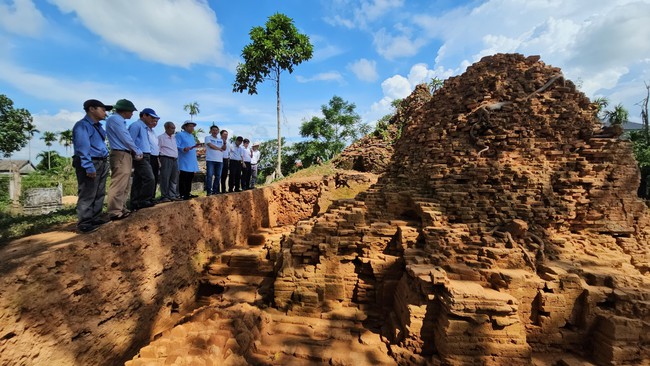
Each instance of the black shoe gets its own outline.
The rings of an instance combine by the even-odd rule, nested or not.
[[[122,212],[121,214],[112,216],[110,218],[111,221],[115,221],[124,219],[130,216],[131,212]]]
[[[200,196],[196,195],[190,194],[189,197],[190,198],[196,198]]]
[[[108,219],[102,218],[98,218],[100,219],[92,220],[91,223],[93,225],[102,225],[107,223],[111,221]]]
[[[161,198],[158,202],[159,203],[164,203],[171,202],[172,200],[168,198],[164,197],[165,198]]]
[[[98,230],[100,226],[101,225],[90,225],[88,226],[83,226],[78,228],[78,232],[84,234],[90,233]]]

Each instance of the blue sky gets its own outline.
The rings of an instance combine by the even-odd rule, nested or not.
[[[495,0],[473,1],[434,0],[245,0],[235,1],[169,0],[0,0],[0,93],[8,95],[17,106],[29,109],[40,131],[63,131],[83,117],[82,102],[94,97],[109,105],[122,97],[132,100],[138,108],[153,107],[164,121],[181,122],[189,118],[182,105],[197,100],[201,112],[195,119],[204,130],[213,122],[235,134],[262,141],[275,137],[276,130],[274,85],[268,82],[259,88],[259,95],[232,93],[235,68],[252,26],[264,25],[267,17],[279,11],[293,18],[298,29],[309,36],[314,46],[314,59],[298,66],[293,74],[282,74],[282,134],[291,141],[299,139],[300,122],[319,114],[320,107],[336,94],[355,105],[365,122],[372,123],[390,111],[390,101],[407,96],[415,85],[435,77],[444,78],[462,73],[466,67],[486,55],[501,52],[539,54],[546,63],[560,67],[589,97],[604,96],[627,107],[632,121],[640,121],[638,103],[644,96],[644,81],[650,82],[650,0]],[[38,135],[32,143],[32,157],[46,148]],[[14,154],[15,159],[28,158],[27,148]]]

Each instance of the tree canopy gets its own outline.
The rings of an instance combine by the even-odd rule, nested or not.
[[[13,101],[4,94],[0,94],[0,153],[5,157],[9,157],[15,152],[25,147],[31,138],[33,131],[37,131],[33,123],[33,119],[29,111],[23,108],[15,109]]]
[[[292,19],[281,13],[276,13],[268,18],[265,27],[257,26],[252,28],[249,34],[252,42],[243,48],[242,55],[244,61],[237,66],[236,78],[233,84],[233,92],[242,92],[246,91],[250,94],[257,94],[257,85],[265,80],[273,80],[276,86],[277,148],[276,176],[282,177],[282,142],[280,130],[280,74],[285,70],[292,74],[295,66],[310,59],[313,54],[313,47],[307,35],[299,33]]]
[[[199,114],[200,112],[199,106],[200,108],[200,106],[198,102],[194,101],[183,106],[184,110],[189,113],[190,117],[190,121],[193,121],[194,116]]]

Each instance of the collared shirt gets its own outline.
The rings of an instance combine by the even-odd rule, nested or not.
[[[222,138],[218,136],[214,137],[210,135],[205,137],[206,161],[223,162],[223,151],[219,149],[221,149],[224,143]],[[219,150],[216,150],[207,145],[209,143],[216,146]]]
[[[244,162],[250,163],[251,161],[251,150],[242,146],[242,157]]]
[[[141,155],[142,151],[136,146],[126,126],[126,120],[119,114],[115,113],[108,118],[106,124],[106,131],[111,150],[127,150],[133,152],[137,155]]]
[[[155,132],[152,128],[148,127],[147,128],[148,136],[151,147],[151,155],[154,156],[158,156],[160,153],[159,147],[158,138],[155,133]]]
[[[186,147],[192,147],[196,145],[196,140],[195,142],[194,136],[186,131],[182,131],[176,134],[176,139],[178,151],[178,158],[179,170],[189,172],[195,172],[199,171],[198,163],[197,158],[196,148],[191,149],[186,152],[182,150]]]
[[[258,164],[261,154],[262,153],[258,150],[252,150],[251,163],[253,165]]]
[[[242,161],[243,149],[242,145],[238,146],[235,144],[233,145],[231,145],[230,152],[230,159],[233,160],[237,160]]]
[[[100,123],[95,123],[87,114],[84,118],[76,123],[73,128],[73,144],[74,154],[80,158],[81,166],[85,169],[87,173],[91,173],[96,172],[94,165],[91,158],[105,158],[108,154],[108,150],[105,142],[106,132]]]
[[[172,134],[171,136],[166,133],[164,133],[158,136],[159,154],[161,156],[165,156],[174,158],[178,158],[178,148],[176,140],[176,135]]]
[[[139,119],[130,125],[128,129],[133,141],[138,148],[144,153],[151,154],[151,144],[149,141],[148,127],[143,120]]]

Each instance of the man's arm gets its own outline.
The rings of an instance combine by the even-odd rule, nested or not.
[[[90,155],[90,135],[87,130],[82,124],[78,124],[73,127],[73,134],[74,148],[79,156],[80,160],[81,167],[85,169],[87,175],[91,175],[96,174],[96,171]]]

